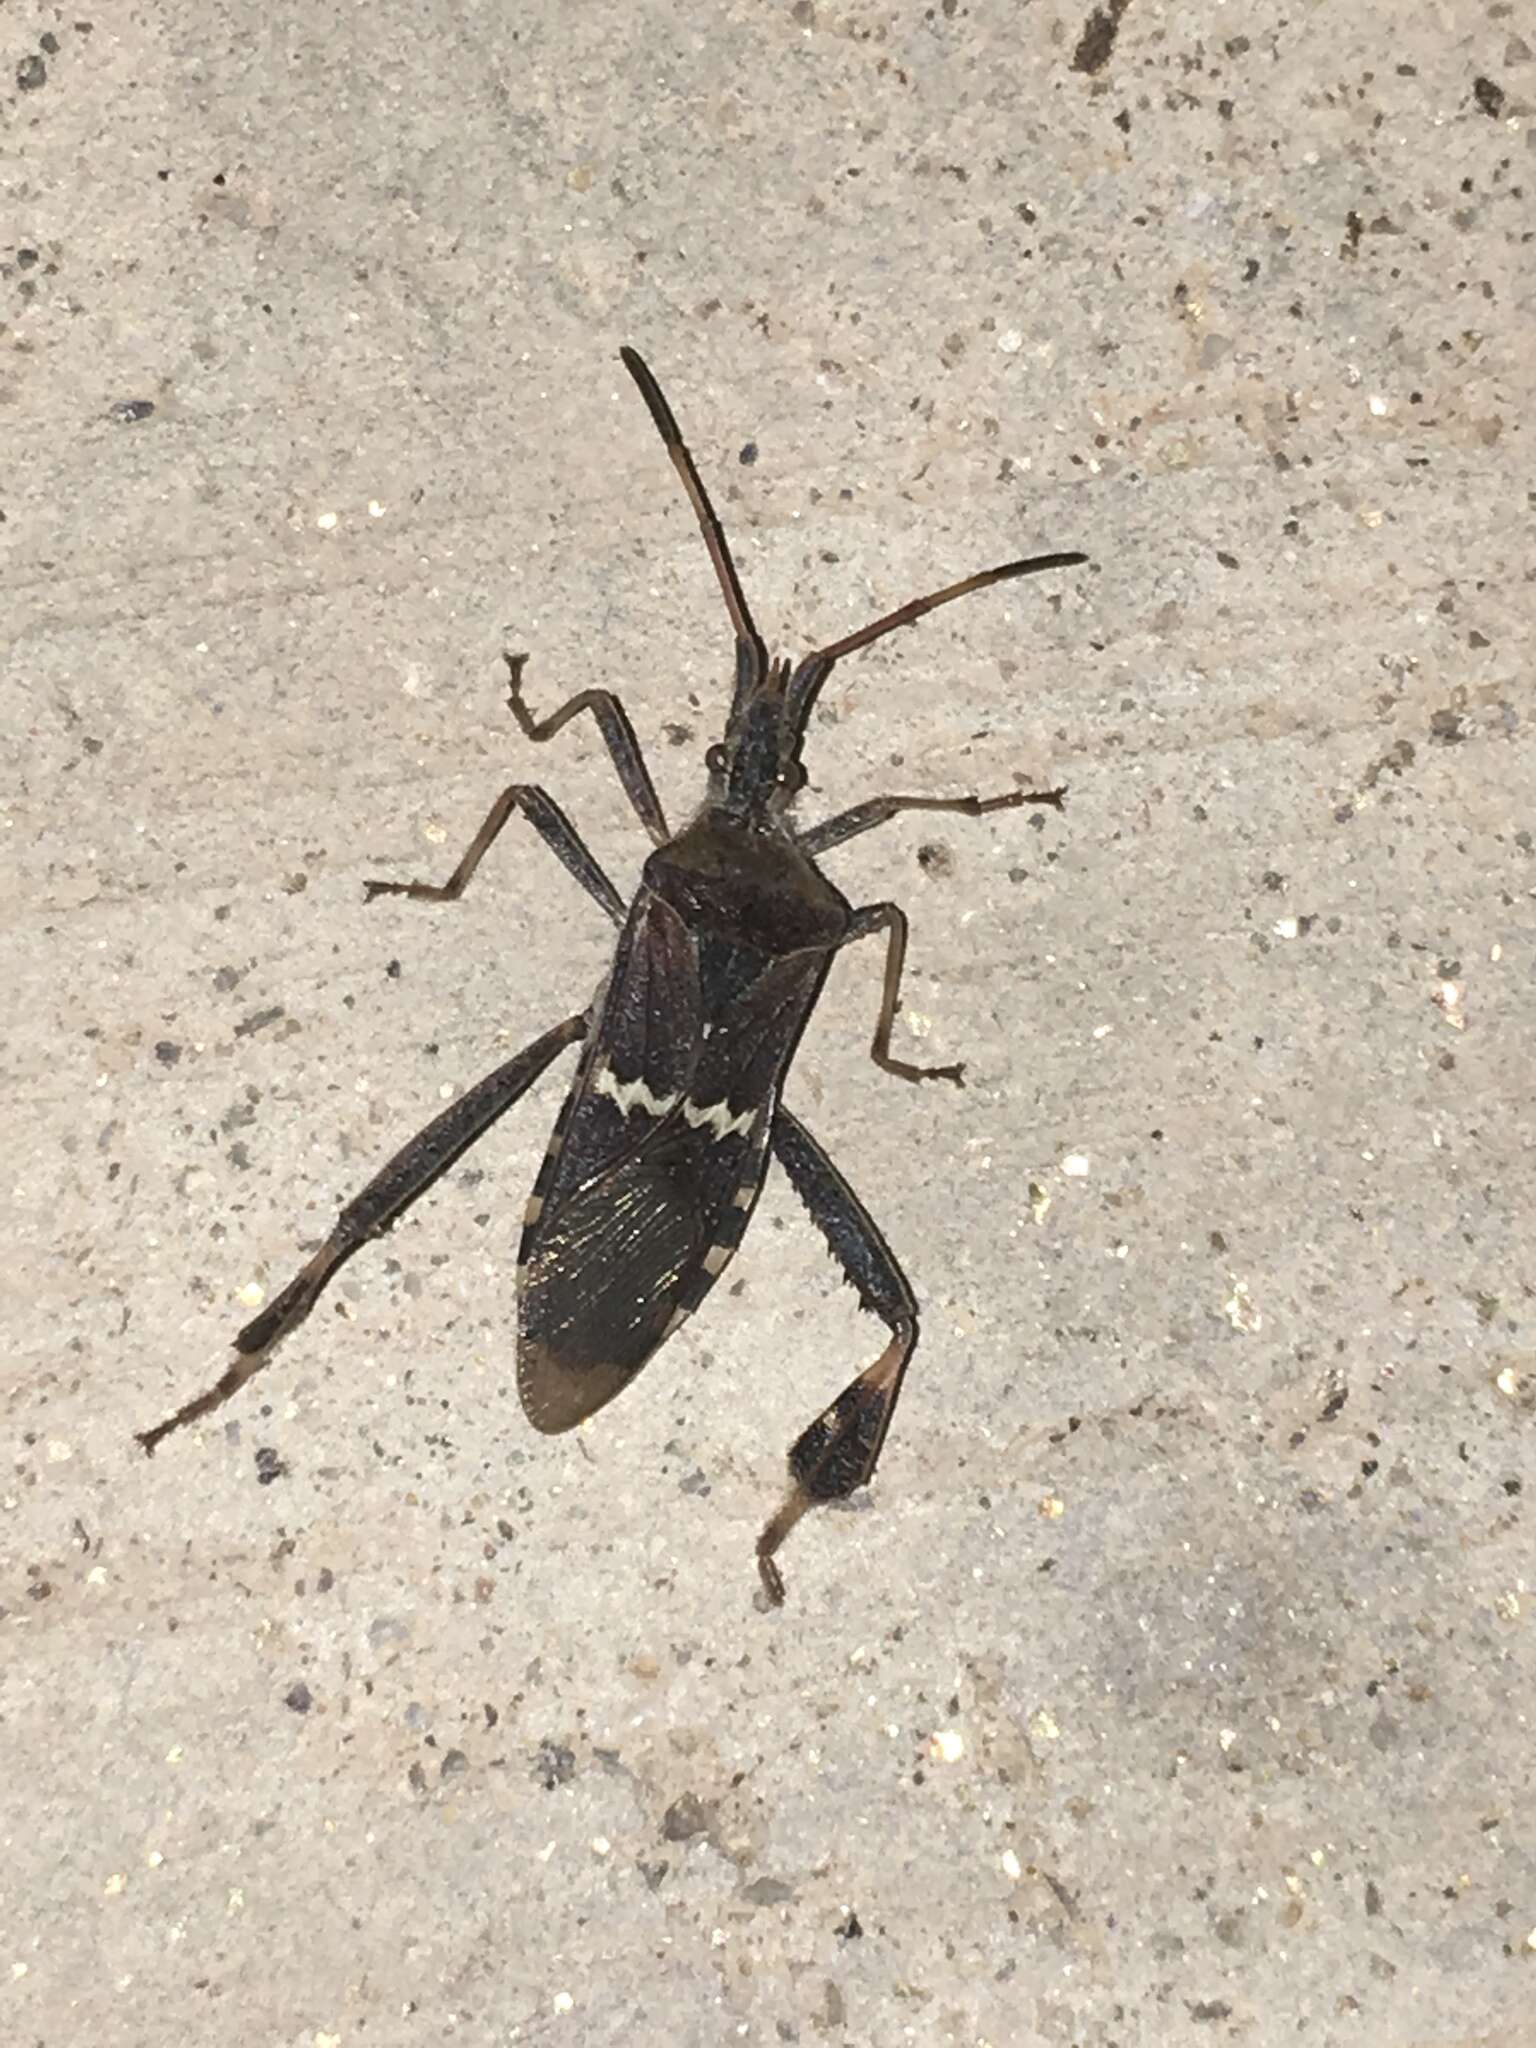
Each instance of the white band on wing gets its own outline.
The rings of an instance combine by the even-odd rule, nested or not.
[[[701,1108],[688,1099],[682,1102],[682,1114],[692,1128],[709,1127],[715,1136],[722,1139],[734,1134],[745,1135],[751,1131],[758,1113],[754,1107],[732,1118],[727,1100]]]
[[[651,1090],[643,1077],[621,1082],[610,1066],[604,1065],[599,1071],[594,1084],[595,1092],[610,1097],[625,1115],[637,1107],[658,1119],[670,1113],[683,1100],[679,1092],[657,1095]]]
[[[622,1082],[610,1066],[603,1065],[593,1082],[594,1092],[609,1097],[625,1115],[638,1108],[656,1119],[662,1119],[680,1106],[685,1120],[692,1129],[708,1128],[717,1139],[751,1133],[759,1112],[753,1107],[733,1117],[727,1100],[701,1107],[675,1091],[659,1094],[653,1091],[642,1076]]]

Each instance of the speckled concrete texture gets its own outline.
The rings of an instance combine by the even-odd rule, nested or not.
[[[17,2048],[498,2048],[511,2043],[1517,2048],[1536,2040],[1533,1112],[1536,780],[1530,743],[1533,39],[1519,8],[972,4],[414,4],[300,10],[227,0],[70,12],[24,0],[0,21],[0,558],[3,562],[6,1471],[0,1486],[0,2033]],[[727,628],[687,506],[615,352],[631,342],[656,365],[715,492],[766,634],[799,651],[918,591],[1016,553],[1082,547],[1090,568],[976,597],[846,665],[811,735],[809,817],[877,793],[1070,784],[1066,815],[904,819],[826,861],[851,897],[901,899],[913,920],[903,1051],[970,1062],[966,1091],[906,1088],[867,1061],[879,961],[862,947],[838,965],[787,1092],[883,1224],[923,1303],[924,1337],[875,1488],[792,1538],[784,1612],[764,1609],[750,1556],[790,1440],[881,1343],[777,1176],[728,1283],[620,1401],[574,1438],[539,1439],[518,1410],[511,1343],[517,1221],[561,1094],[564,1066],[371,1253],[233,1405],[144,1460],[131,1439],[222,1368],[229,1338],[383,1157],[451,1097],[590,995],[610,946],[604,919],[527,836],[510,832],[457,908],[361,899],[364,877],[445,873],[506,781],[544,780],[628,889],[645,846],[589,727],[532,750],[506,716],[501,650],[526,648],[538,707],[597,682],[622,690],[674,818],[693,802],[730,683]]]

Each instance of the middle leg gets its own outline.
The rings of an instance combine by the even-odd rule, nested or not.
[[[382,895],[397,894],[434,902],[458,901],[480,863],[514,811],[522,813],[567,870],[617,925],[624,921],[624,904],[613,884],[568,817],[542,787],[515,783],[501,793],[447,882],[440,885],[417,881],[404,882],[371,880],[364,884],[367,903]]]
[[[915,1082],[941,1078],[963,1086],[964,1062],[936,1067],[926,1067],[899,1060],[890,1052],[890,1039],[895,1019],[900,1010],[900,991],[908,934],[906,914],[894,902],[882,902],[855,910],[844,944],[886,930],[888,939],[882,1000],[870,1048],[871,1057],[883,1070]]]

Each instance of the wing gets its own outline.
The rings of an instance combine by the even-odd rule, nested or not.
[[[826,971],[825,955],[737,958],[725,983],[712,962],[711,988],[728,986],[729,999],[717,1009],[701,980],[698,950],[675,910],[642,892],[624,937],[587,1057],[554,1134],[527,1214],[519,1272],[518,1384],[523,1407],[534,1427],[551,1434],[571,1428],[615,1397],[710,1290],[734,1252],[761,1190],[779,1084]]]

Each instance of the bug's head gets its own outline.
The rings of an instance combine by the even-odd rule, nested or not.
[[[711,747],[706,755],[710,802],[740,817],[744,823],[766,826],[785,811],[805,784],[806,775],[799,755],[804,721],[792,719],[790,708],[794,681],[787,661],[765,662],[753,643],[739,642],[734,699],[724,739]]]
[[[821,687],[836,661],[962,596],[1005,580],[1084,563],[1087,558],[1075,550],[999,565],[907,603],[803,659],[798,665],[770,659],[748,609],[725,536],[666,400],[648,367],[633,349],[624,348],[620,356],[639,389],[693,507],[719,583],[736,639],[736,676],[732,706],[724,737],[707,755],[710,801],[751,825],[766,830],[800,791],[806,779],[800,756],[807,723]]]

